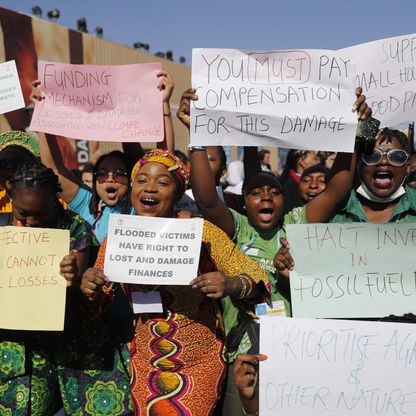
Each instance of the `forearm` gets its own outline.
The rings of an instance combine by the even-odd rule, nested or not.
[[[334,164],[331,170],[331,178],[327,186],[328,193],[336,204],[340,203],[351,189],[356,170],[357,158],[356,152],[352,153],[338,153],[334,162]]]
[[[357,157],[355,151],[353,154],[345,153],[338,153],[331,171],[331,178],[325,190],[306,205],[306,215],[309,223],[327,222],[330,218],[338,209],[340,204],[347,196],[351,190],[356,169],[356,165]]]
[[[206,150],[197,150],[193,151],[191,150],[189,159],[191,165],[190,180],[194,197],[197,204],[203,212],[212,208],[218,204],[220,199],[217,194],[215,180],[211,170]]]
[[[62,163],[62,158],[59,151],[55,156],[52,156],[51,147],[55,147],[56,140],[56,136],[50,136],[49,134],[48,140],[46,135],[42,132],[38,132],[38,136],[40,155],[42,163],[46,166],[54,170],[55,173],[62,169],[62,166],[57,167],[59,163]]]
[[[168,102],[163,102],[163,110],[164,132],[164,140],[157,145],[162,149],[166,149],[172,152],[175,150],[175,143],[173,123],[171,112],[170,103]]]
[[[66,203],[70,203],[78,191],[80,183],[74,175],[68,170],[64,164],[56,136],[39,132],[39,144],[42,164],[54,170],[54,172],[58,175],[60,184],[62,188],[61,196],[62,196]]]

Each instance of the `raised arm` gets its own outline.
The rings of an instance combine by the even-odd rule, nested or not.
[[[48,134],[42,132],[38,132],[41,160],[43,164],[52,169],[59,177],[59,181],[63,190],[61,194],[66,203],[70,203],[73,199],[78,191],[81,183],[65,166],[62,157],[60,149],[57,142],[56,136]],[[44,93],[39,88],[41,82],[38,80],[32,81],[32,90],[30,96],[30,100],[36,105],[44,99]]]
[[[346,153],[338,153],[331,171],[331,178],[325,190],[313,199],[305,206],[307,219],[309,223],[314,223],[327,222],[332,215],[338,210],[340,204],[345,198],[351,189],[356,168],[356,152],[352,154]]]
[[[327,222],[330,218],[337,210],[340,204],[345,198],[351,190],[356,169],[357,154],[355,152],[351,154],[345,153],[338,153],[331,171],[331,178],[325,190],[306,205],[306,215],[309,223]],[[357,88],[355,92],[358,97],[354,105],[361,123],[365,123],[365,121],[371,114],[371,109],[366,103],[361,88]]]
[[[209,161],[205,147],[190,148],[190,156],[189,158],[191,166],[190,182],[196,203],[203,217],[223,230],[230,238],[234,237],[235,230],[233,217],[226,205],[219,197],[216,190],[215,178],[210,168]],[[198,98],[194,89],[188,89],[182,94],[177,115],[180,121],[189,129],[190,125],[190,100],[197,100]]]
[[[230,238],[234,237],[235,230],[233,217],[230,211],[224,202],[219,197],[216,190],[215,179],[210,167],[206,150],[200,149],[194,151],[191,147],[189,160],[191,165],[190,172],[191,170],[190,179],[191,185],[195,200],[200,212],[204,218],[211,222],[223,230]]]
[[[160,78],[160,82],[158,86],[158,90],[163,91],[163,109],[164,131],[164,139],[162,142],[158,143],[158,147],[164,149],[168,150],[172,152],[175,150],[175,144],[173,124],[170,103],[170,99],[174,89],[174,82],[172,77],[169,72],[165,71],[161,71],[158,75]]]
[[[60,149],[57,142],[56,136],[39,132],[39,144],[42,163],[53,170],[58,175],[62,190],[61,196],[68,204],[73,200],[79,189],[81,183],[65,166],[62,157]]]

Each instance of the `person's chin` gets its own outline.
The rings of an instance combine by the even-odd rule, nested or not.
[[[256,221],[256,223],[255,227],[260,230],[263,231],[267,231],[277,227],[277,225],[278,221],[274,220],[273,220],[265,222],[266,221]]]
[[[397,187],[381,188],[375,188],[371,190],[372,193],[379,198],[388,198],[392,195],[397,191],[398,187],[396,186]]]

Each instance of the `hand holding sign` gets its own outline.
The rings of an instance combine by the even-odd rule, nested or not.
[[[240,279],[236,278],[228,277],[221,272],[217,271],[200,275],[196,278],[191,281],[190,284],[193,289],[198,289],[204,294],[208,297],[215,299],[219,299],[229,295],[239,294],[241,290],[239,286],[241,283]]]
[[[286,277],[290,277],[289,276],[288,272],[293,270],[294,266],[294,261],[290,253],[290,246],[287,240],[283,237],[279,239],[281,245],[279,249],[274,258],[274,265],[276,269]]]
[[[108,280],[102,271],[96,268],[88,268],[84,273],[82,277],[81,290],[82,293],[89,298],[90,302],[96,300],[98,295]]]
[[[172,94],[174,89],[174,82],[172,76],[166,71],[160,71],[157,75],[157,76],[160,80],[158,85],[157,88],[158,90],[163,92],[163,102],[168,103],[169,103]]]
[[[69,254],[63,258],[60,264],[60,274],[64,277],[67,282],[67,287],[69,287],[73,285],[78,276],[78,268],[76,256],[75,254]]]
[[[190,103],[192,99],[192,101],[196,101],[198,100],[198,96],[196,94],[196,89],[191,88],[186,90],[182,93],[182,94],[178,110],[177,111],[177,116],[182,123],[189,129],[190,127]]]
[[[245,410],[250,413],[255,413],[258,409],[258,397],[256,394],[256,387],[258,380],[258,368],[259,362],[267,360],[267,356],[262,354],[253,355],[249,354],[238,354],[232,368],[234,380],[239,392],[242,403]]]

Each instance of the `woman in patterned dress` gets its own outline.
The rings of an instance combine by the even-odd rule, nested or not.
[[[159,416],[166,415],[210,415],[221,393],[225,367],[223,326],[215,300],[230,294],[237,303],[242,302],[248,305],[262,299],[265,293],[265,275],[257,265],[239,252],[221,230],[205,221],[197,278],[192,281],[190,286],[158,286],[165,312],[136,315],[135,336],[131,346],[130,358],[132,375],[131,389],[135,414]],[[135,166],[132,172],[132,184],[131,201],[137,215],[156,217],[175,217],[173,207],[183,194],[188,180],[188,171],[179,159],[170,152],[157,149],[147,153]],[[81,289],[91,300],[91,307],[101,307],[111,295],[111,286],[102,272],[104,262],[106,241],[102,246],[95,266],[84,273]],[[143,290],[143,286],[126,284],[122,286],[129,296],[134,291]]]
[[[65,323],[65,332],[20,331],[0,330],[0,416],[51,416],[64,405],[66,414],[75,415],[110,416],[131,414],[128,371],[122,367],[114,352],[114,337],[104,319],[93,321],[83,319],[79,299],[79,276],[95,257],[97,242],[91,230],[80,216],[69,210],[64,210],[56,195],[60,190],[58,178],[51,169],[47,168],[39,162],[33,162],[19,167],[9,180],[8,187],[13,201],[12,214],[2,214],[1,224],[25,227],[40,227],[70,230],[70,253],[61,262],[61,273],[68,281]]]

